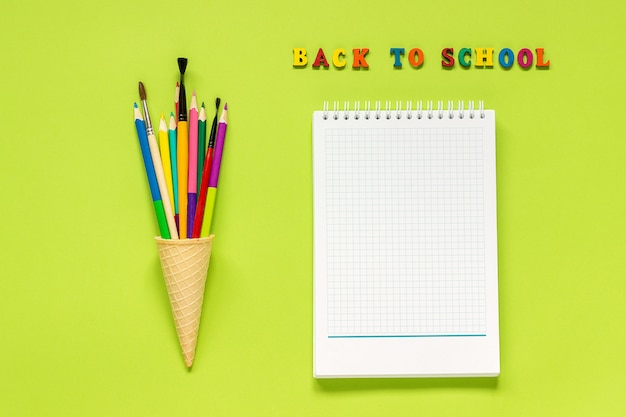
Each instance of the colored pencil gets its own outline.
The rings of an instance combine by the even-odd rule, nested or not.
[[[178,239],[178,234],[174,218],[172,211],[172,207],[168,193],[167,188],[164,171],[154,130],[152,126],[147,103],[147,95],[143,83],[139,81],[139,93],[143,107],[145,123],[149,146],[154,168],[158,186],[169,230],[169,238]]]
[[[207,199],[205,207],[204,219],[201,230],[201,236],[208,236],[210,232],[214,209],[216,195],[225,141],[227,126],[227,117],[228,109],[227,104],[225,104],[218,125],[214,156],[212,164],[207,193]]]
[[[178,110],[180,93],[180,87],[178,81],[176,84],[174,101],[175,107],[175,114],[178,114]]]
[[[187,230],[188,238],[191,238],[192,234],[193,226],[195,215],[197,199],[197,181],[198,147],[198,111],[195,92],[194,92],[191,99],[189,115],[189,144],[188,177],[188,205]]]
[[[178,189],[177,146],[177,138],[176,123],[175,118],[173,113],[170,113],[169,126],[168,133],[170,153],[172,178],[173,194],[175,220],[178,228],[179,207],[178,202]]]
[[[160,117],[159,132],[159,145],[164,174],[169,198],[171,203],[174,202],[173,181],[170,148],[167,124],[163,112]]]
[[[206,153],[206,112],[204,102],[202,102],[198,120],[198,161],[197,168],[198,166],[197,175],[197,193],[199,196],[200,192],[201,182],[205,157]]]
[[[180,91],[178,109],[177,140],[178,178],[179,182],[178,186],[179,192],[179,235],[182,240],[187,238],[187,208],[188,199],[187,194],[188,184],[188,124],[187,119],[186,96],[183,78],[187,63],[187,59],[179,57],[178,62],[180,73]]]
[[[134,114],[135,124],[139,141],[143,159],[152,199],[159,228],[162,237],[166,239],[171,238],[169,234],[168,226],[161,197],[159,190],[147,136],[146,130],[146,126],[138,106],[134,102]]]
[[[209,180],[215,145],[215,139],[217,128],[217,119],[220,102],[219,96],[216,100],[216,111],[212,126],[205,158],[202,171],[202,178],[201,182],[196,213],[192,235],[193,238],[199,238],[201,235],[201,230],[203,222],[206,203]]]

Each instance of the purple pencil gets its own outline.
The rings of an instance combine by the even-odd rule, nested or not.
[[[212,219],[213,215],[218,182],[227,128],[227,119],[228,107],[225,103],[218,125],[218,128],[216,138],[214,158],[211,167],[211,171],[209,179],[209,184],[207,192],[207,199],[205,207],[204,218],[201,231],[201,236],[208,236],[211,228]]]
[[[189,151],[188,156],[188,200],[187,235],[188,239],[192,237],[192,232],[195,215],[197,199],[197,172],[198,150],[198,116],[199,118],[195,92],[194,92],[191,99],[189,117],[189,143],[188,147]]]

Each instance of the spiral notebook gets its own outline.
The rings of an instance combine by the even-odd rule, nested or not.
[[[411,104],[366,105],[362,111],[358,102],[351,111],[347,103],[340,110],[338,104],[313,113],[314,260],[314,377],[321,378],[361,377],[439,377],[498,376],[500,370],[498,308],[495,144],[495,111],[465,103],[417,104]]]

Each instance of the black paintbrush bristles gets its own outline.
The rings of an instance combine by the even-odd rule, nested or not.
[[[215,147],[215,143],[217,130],[217,120],[220,102],[221,102],[220,97],[216,98],[216,111],[214,119],[213,119],[211,131],[209,138],[208,147],[213,148]]]
[[[179,99],[179,121],[187,121],[187,115],[186,94],[184,84],[184,74],[186,70],[188,60],[185,58],[178,58],[178,64],[180,72]]]
[[[178,58],[178,62],[179,70],[181,74],[181,81],[183,76],[186,70],[188,60],[186,59],[188,58]]]

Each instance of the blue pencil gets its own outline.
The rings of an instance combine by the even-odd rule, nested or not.
[[[150,190],[161,235],[162,238],[167,239],[171,238],[169,231],[164,209],[163,202],[162,202],[155,171],[149,146],[145,123],[137,104],[134,102],[134,112],[135,124],[148,180]]]

